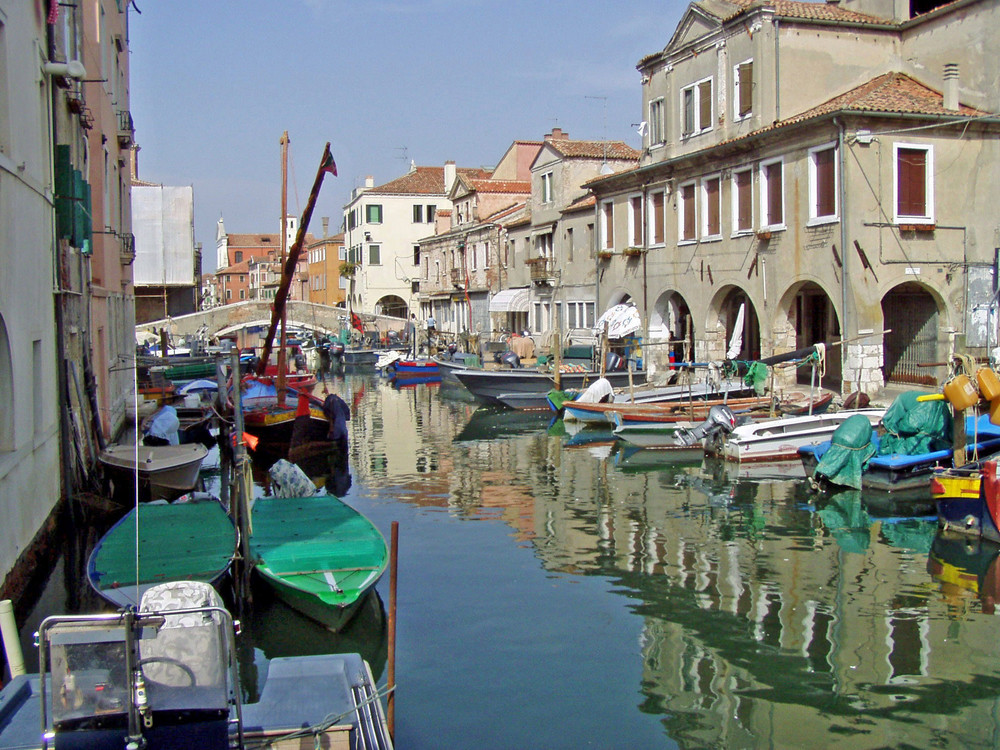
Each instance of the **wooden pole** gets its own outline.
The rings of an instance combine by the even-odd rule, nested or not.
[[[324,176],[332,161],[330,150],[330,142],[326,146],[304,211],[300,221],[295,240],[283,267],[282,278],[276,293],[272,312],[272,316],[262,355],[257,367],[257,374],[261,375],[265,370],[270,355],[278,321],[284,309],[290,285],[304,241],[306,232]]]
[[[389,691],[387,699],[387,722],[390,736],[394,741],[395,733],[395,692],[396,622],[398,545],[398,521],[393,521],[391,527],[390,568],[390,586],[388,624],[387,685]]]
[[[287,156],[289,140],[288,133],[284,131],[279,141],[281,148],[281,204],[280,233],[280,261],[283,267],[287,254]],[[276,386],[277,403],[280,408],[285,406],[285,393],[287,360],[286,341],[286,315],[285,306],[282,304],[280,319],[280,328],[279,347],[277,359],[278,372]]]
[[[967,457],[967,453],[966,446],[967,442],[966,421],[964,410],[954,409],[953,426],[953,463],[954,467],[959,468],[965,465]]]

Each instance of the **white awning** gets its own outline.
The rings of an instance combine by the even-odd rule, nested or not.
[[[491,297],[489,305],[489,312],[529,312],[530,291],[526,288],[513,288],[500,291]]]

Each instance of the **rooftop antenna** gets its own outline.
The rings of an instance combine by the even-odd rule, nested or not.
[[[600,171],[602,175],[611,174],[613,171],[607,161],[607,96],[600,96],[584,95],[588,99],[601,100],[603,103],[603,133],[602,137],[603,153],[603,163]]]
[[[408,159],[408,149],[405,145],[401,147],[394,148],[395,151],[400,152],[395,158],[400,159],[404,161]]]

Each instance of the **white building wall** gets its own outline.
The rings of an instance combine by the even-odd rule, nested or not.
[[[136,239],[136,259],[134,263],[134,283],[140,286],[167,286],[176,285],[189,286],[195,283],[194,266],[193,188],[189,186],[175,187],[153,186],[132,186],[133,231]]]

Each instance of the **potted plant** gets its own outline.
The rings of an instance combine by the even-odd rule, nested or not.
[[[598,251],[597,256],[599,260],[605,261],[609,260],[614,254],[612,250],[608,249],[603,249]]]
[[[623,249],[623,255],[627,257],[638,257],[643,253],[643,249],[639,247],[631,246]]]

